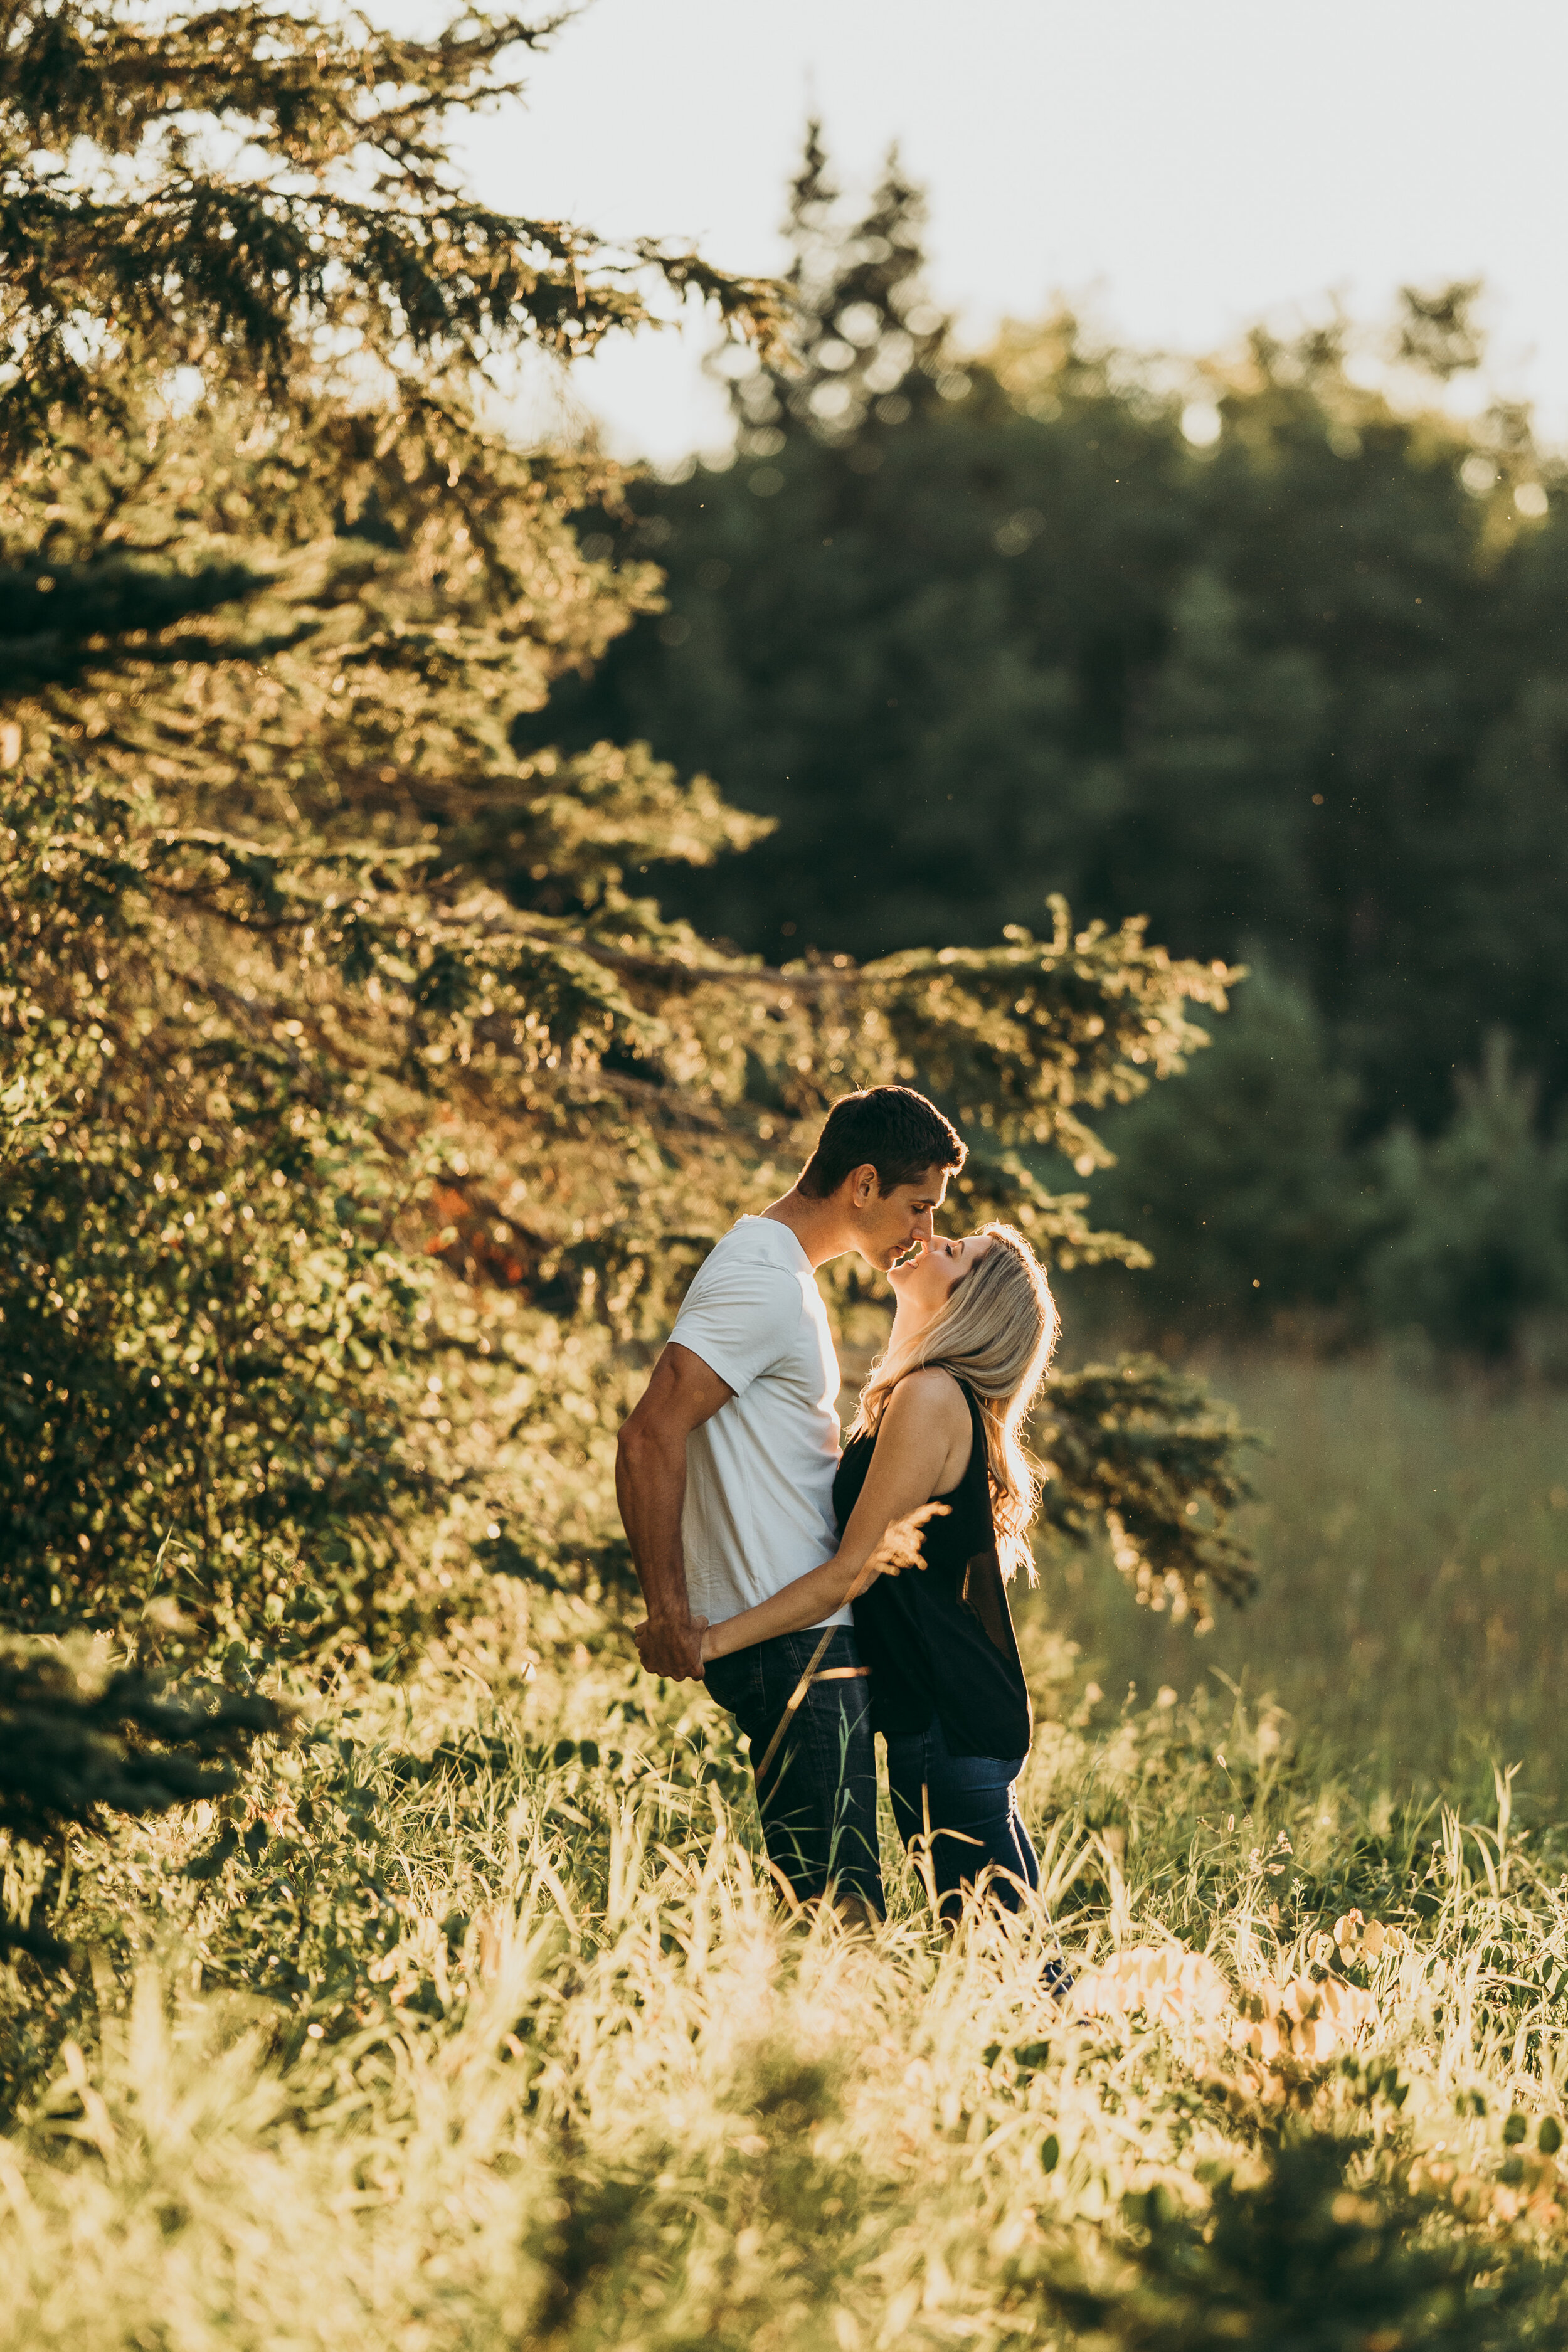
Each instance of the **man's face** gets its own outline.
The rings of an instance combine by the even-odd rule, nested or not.
[[[873,1170],[857,1171],[851,1188],[858,1230],[856,1246],[868,1262],[885,1274],[918,1243],[931,1242],[933,1216],[944,1201],[949,1171],[933,1165],[913,1181],[882,1194],[877,1185]]]

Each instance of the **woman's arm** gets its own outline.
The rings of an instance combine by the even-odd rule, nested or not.
[[[897,1526],[918,1512],[923,1522],[931,1496],[950,1489],[963,1475],[973,1437],[968,1411],[952,1376],[933,1369],[913,1373],[899,1383],[886,1408],[864,1486],[833,1558],[747,1611],[706,1629],[700,1651],[704,1663],[778,1635],[818,1625],[867,1585],[874,1575],[913,1562],[919,1546]]]

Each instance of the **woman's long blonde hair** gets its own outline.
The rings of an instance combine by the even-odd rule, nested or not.
[[[1007,1224],[994,1223],[981,1228],[993,1245],[957,1284],[936,1318],[896,1351],[892,1347],[874,1365],[860,1396],[851,1437],[875,1433],[895,1386],[911,1371],[930,1365],[945,1369],[972,1390],[980,1406],[984,1428],[1001,1567],[1009,1579],[1022,1560],[1033,1583],[1037,1578],[1028,1535],[1038,1505],[1038,1475],[1021,1443],[1021,1433],[1045,1377],[1058,1337],[1058,1316],[1045,1271],[1023,1235]]]

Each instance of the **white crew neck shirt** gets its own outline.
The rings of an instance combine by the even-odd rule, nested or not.
[[[680,1308],[670,1339],[700,1358],[735,1393],[689,1438],[682,1538],[691,1610],[715,1622],[734,1616],[831,1558],[838,1547],[831,1492],[842,1440],[837,1408],[840,1374],[826,1313],[809,1259],[790,1228],[775,1219],[747,1214],[721,1240],[698,1273]],[[819,1623],[848,1624],[852,1612],[845,1606]]]

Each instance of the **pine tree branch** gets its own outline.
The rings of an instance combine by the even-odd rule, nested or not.
[[[1054,1379],[1045,1397],[1054,1425],[1044,1449],[1050,1464],[1042,1508],[1047,1528],[1080,1545],[1108,1528],[1114,1560],[1145,1606],[1194,1616],[1200,1632],[1212,1622],[1211,1597],[1240,1605],[1256,1587],[1257,1575],[1247,1549],[1229,1528],[1230,1516],[1252,1493],[1242,1462],[1259,1439],[1240,1427],[1232,1410],[1216,1404],[1202,1383],[1148,1355],[1089,1367]]]
[[[435,42],[400,41],[355,18],[279,14],[263,5],[206,11],[149,29],[124,26],[110,9],[27,3],[12,13],[0,52],[0,255],[6,264],[0,324],[10,359],[0,390],[0,434],[25,444],[56,404],[121,415],[116,382],[79,355],[84,330],[100,329],[122,365],[164,371],[181,364],[262,383],[276,403],[327,348],[361,352],[399,377],[481,369],[497,354],[531,341],[565,358],[592,351],[607,333],[651,322],[649,281],[712,304],[736,332],[769,342],[779,328],[779,289],[712,268],[688,248],[648,238],[616,245],[574,224],[503,213],[466,196],[451,171],[452,117],[521,98],[524,84],[500,70],[510,51],[537,49],[563,22],[459,14]]]
[[[207,114],[243,121],[252,140],[273,146],[297,166],[310,169],[386,126],[437,123],[448,112],[524,93],[525,82],[497,79],[496,66],[512,48],[537,51],[570,20],[567,13],[542,19],[459,11],[435,42],[398,38],[358,15],[337,18],[255,5],[200,10],[157,27],[128,26],[109,9],[20,6],[9,11],[0,58],[0,105],[24,107],[43,147],[66,150],[78,139],[89,139],[110,154],[134,154],[159,124],[176,125],[187,139],[191,116]],[[415,152],[443,159],[443,146],[427,134],[414,141]]]
[[[36,1841],[69,1823],[94,1827],[112,1811],[142,1816],[231,1791],[257,1738],[287,1733],[294,1712],[281,1701],[201,1682],[172,1686],[166,1677],[127,1667],[110,1667],[91,1643],[40,1643],[0,1641],[0,1828]]]

